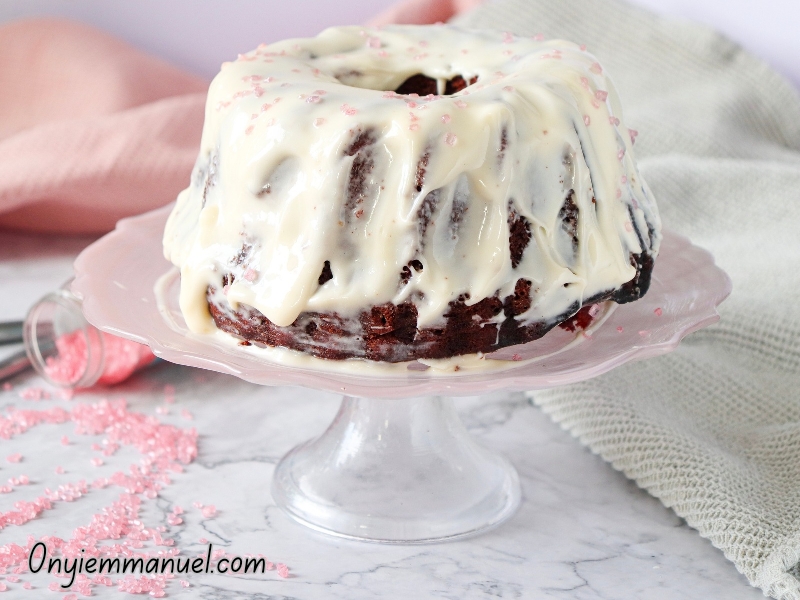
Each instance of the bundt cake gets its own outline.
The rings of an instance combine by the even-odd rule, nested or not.
[[[200,153],[188,188],[180,194],[164,231],[165,256],[181,270],[180,307],[193,332],[226,331],[246,343],[285,347],[328,359],[358,358],[395,362],[483,353],[537,339],[562,322],[582,323],[589,306],[604,300],[631,302],[646,293],[661,237],[655,200],[638,172],[631,150],[637,133],[624,125],[617,93],[594,57],[576,44],[437,25],[328,29],[316,37],[264,45],[222,66],[209,91]]]

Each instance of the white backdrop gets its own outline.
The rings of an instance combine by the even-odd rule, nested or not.
[[[210,78],[216,73],[221,62],[235,57],[238,52],[250,49],[262,42],[270,42],[289,37],[311,36],[327,26],[362,23],[392,4],[396,0],[346,0],[342,2],[314,0],[0,0],[0,22],[31,15],[60,15],[87,22],[119,36],[140,47],[194,72]],[[718,29],[769,63],[800,87],[800,0],[642,0],[632,1],[664,15],[698,21]]]

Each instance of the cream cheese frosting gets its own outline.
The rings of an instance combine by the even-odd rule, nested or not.
[[[452,300],[467,297],[467,305],[497,294],[502,298],[512,294],[520,277],[532,281],[531,306],[516,319],[523,324],[552,320],[631,280],[636,274],[631,255],[658,255],[660,221],[653,196],[637,170],[632,150],[636,132],[625,127],[616,90],[596,59],[576,43],[441,26],[333,27],[310,39],[295,39],[261,46],[224,65],[209,88],[201,147],[190,186],[179,195],[164,234],[164,255],[181,270],[180,306],[189,329],[199,333],[215,331],[205,298],[209,286],[219,289],[234,308],[242,303],[258,310],[277,326],[291,325],[303,312],[329,312],[352,318],[369,306],[412,301],[417,308],[419,328],[440,324]],[[437,80],[437,93],[423,97],[392,92],[417,73]],[[526,221],[530,239],[521,256],[511,256],[510,229],[520,216]],[[475,83],[451,95],[445,95],[446,82],[458,76]],[[222,273],[234,274],[233,282],[222,287]],[[327,282],[319,276],[326,268],[332,276]]]

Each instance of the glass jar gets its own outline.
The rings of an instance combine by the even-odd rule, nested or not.
[[[27,355],[36,371],[47,381],[56,386],[71,388],[87,388],[96,385],[111,385],[123,381],[135,372],[157,359],[147,346],[100,331],[89,323],[83,315],[81,300],[69,290],[71,279],[62,288],[43,297],[28,311],[23,328],[23,339]]]

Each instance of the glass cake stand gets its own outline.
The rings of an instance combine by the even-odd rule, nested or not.
[[[224,334],[200,336],[189,333],[178,307],[179,273],[163,258],[161,242],[164,224],[172,206],[118,222],[117,229],[90,246],[76,259],[73,291],[82,298],[86,318],[100,330],[150,346],[157,356],[172,362],[229,374],[262,385],[294,385],[340,393],[344,396],[338,413],[325,433],[292,449],[277,465],[272,484],[273,500],[295,519],[316,530],[347,538],[386,543],[425,543],[471,535],[498,525],[513,514],[520,502],[520,487],[515,469],[504,457],[479,445],[470,437],[455,411],[453,397],[493,392],[542,389],[589,379],[625,363],[674,351],[684,336],[718,320],[717,307],[731,291],[731,282],[709,253],[679,235],[666,231],[648,295],[632,304],[606,306],[588,331],[571,334],[558,328],[540,340],[490,354],[478,369],[428,369],[418,364],[392,368],[363,361],[347,361],[348,365],[301,356],[292,352],[239,346]]]

